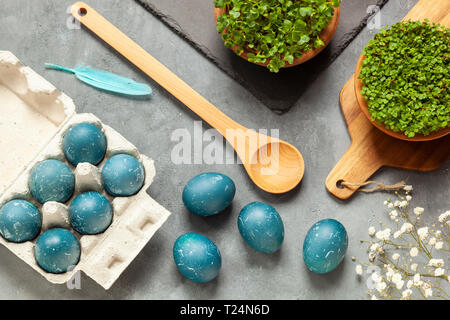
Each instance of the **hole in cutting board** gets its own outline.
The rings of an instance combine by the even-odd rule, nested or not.
[[[85,8],[80,8],[78,12],[79,15],[81,16],[85,16],[87,13],[87,9]]]
[[[340,189],[344,189],[344,186],[342,186],[342,182],[344,182],[344,180],[342,179],[338,180],[336,183],[336,187]]]

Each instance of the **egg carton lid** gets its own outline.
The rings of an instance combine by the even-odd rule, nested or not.
[[[1,108],[0,119],[0,165],[0,195],[11,185],[26,167],[39,153],[57,133],[60,129],[75,113],[75,106],[71,98],[61,92],[45,79],[28,67],[22,64],[17,57],[8,51],[0,51],[0,104]]]

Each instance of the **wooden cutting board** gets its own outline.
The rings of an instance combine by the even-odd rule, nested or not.
[[[354,86],[354,74],[342,88],[340,95],[340,104],[352,141],[351,145],[326,179],[326,187],[329,192],[339,199],[348,199],[358,190],[340,186],[341,181],[353,183],[362,183],[366,181],[379,169],[384,166],[419,171],[431,171],[440,167],[450,155],[450,135],[440,139],[426,142],[410,142],[397,139],[385,134],[372,125],[362,112],[357,101]],[[420,0],[403,20],[423,20],[427,18],[432,22],[440,23],[448,27],[450,26],[450,0]]]

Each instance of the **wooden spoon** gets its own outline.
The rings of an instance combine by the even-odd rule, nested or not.
[[[95,34],[120,53],[198,115],[221,133],[233,147],[240,158],[249,176],[258,187],[270,193],[284,193],[291,190],[298,185],[304,175],[304,161],[300,152],[292,145],[277,138],[258,133],[246,128],[234,121],[219,110],[152,56],[93,9],[83,2],[76,2],[71,9],[72,15]]]

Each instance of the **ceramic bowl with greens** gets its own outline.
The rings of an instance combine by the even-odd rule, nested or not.
[[[214,12],[218,30],[224,42],[225,46],[233,50],[236,54],[253,63],[267,67],[272,72],[278,72],[280,68],[295,66],[312,58],[322,51],[332,39],[338,24],[340,12],[340,0],[214,0],[215,8]]]

